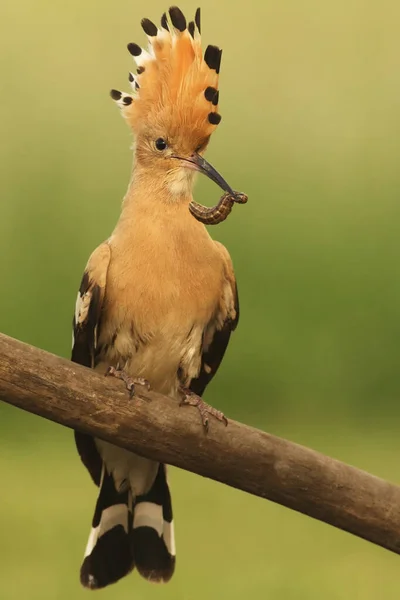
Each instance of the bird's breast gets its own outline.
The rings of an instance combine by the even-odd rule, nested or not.
[[[109,269],[99,342],[102,352],[102,361],[105,365],[118,364],[134,376],[146,377],[155,390],[165,393],[173,393],[177,386],[178,371],[186,381],[197,375],[201,364],[203,332],[216,313],[220,299],[222,284],[222,269],[218,261],[204,260],[200,254],[193,258],[172,256],[167,253],[161,254],[157,260],[143,253],[130,255],[130,260],[115,253]]]

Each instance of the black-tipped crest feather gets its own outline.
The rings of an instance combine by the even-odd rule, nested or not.
[[[220,123],[221,119],[221,115],[217,113],[213,112],[215,113],[209,113],[208,118],[209,122],[214,125],[218,125]]]
[[[213,45],[209,45],[206,49],[204,56],[204,60],[210,69],[215,69],[218,75],[220,68],[221,59],[222,51],[218,47]]]
[[[161,18],[161,24],[162,28],[168,31],[169,31],[168,21],[167,20],[167,16],[165,12],[164,12]]]
[[[129,43],[127,46],[128,50],[132,56],[138,56],[142,53],[142,49],[138,44],[134,43]]]
[[[201,11],[200,7],[198,8],[197,9],[195,15],[195,22],[198,29],[199,33],[201,33]]]
[[[216,94],[217,94],[217,90],[213,87],[209,86],[210,87],[207,87],[204,93],[205,97],[207,101],[211,102],[213,101]]]
[[[186,29],[186,19],[182,12],[178,7],[174,6],[169,9],[169,13],[171,20],[172,23],[175,28],[182,32]]]
[[[141,22],[141,25],[144,31],[147,35],[152,37],[157,36],[158,30],[156,26],[151,20],[147,18],[143,18]]]

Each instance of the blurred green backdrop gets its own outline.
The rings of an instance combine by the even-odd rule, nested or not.
[[[207,156],[233,186],[249,193],[249,205],[236,208],[228,221],[211,232],[231,250],[237,274],[241,299],[241,323],[208,399],[231,416],[312,447],[394,481],[399,481],[400,368],[399,171],[400,45],[398,31],[400,4],[390,1],[246,0],[203,1],[203,40],[224,48],[220,85],[222,121]],[[1,83],[0,140],[1,198],[0,237],[0,331],[56,353],[69,357],[71,317],[80,276],[90,252],[113,228],[131,171],[130,135],[108,95],[111,86],[128,90],[127,74],[132,63],[124,44],[145,39],[138,23],[143,16],[156,20],[168,6],[160,2],[107,1],[3,0],[0,6]],[[398,599],[400,592],[400,559],[363,541],[287,510],[176,469],[171,470],[179,558],[175,577],[167,587],[153,587],[134,575],[98,595],[105,600],[146,599],[254,598],[348,600]],[[75,453],[71,431],[0,404],[0,533],[0,600],[62,600],[89,597],[79,586],[78,571],[94,508],[95,490]],[[195,197],[210,204],[220,196],[216,187],[201,179]],[[180,7],[193,15],[197,3],[187,0]]]

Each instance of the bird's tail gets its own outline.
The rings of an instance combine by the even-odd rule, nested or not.
[[[85,556],[81,567],[80,576],[82,585],[91,589],[96,589],[104,587],[111,583],[115,582],[132,570],[134,566],[134,561],[130,535],[132,527],[132,515],[130,510],[130,493],[128,489],[121,493],[117,492],[112,475],[108,473],[103,463],[100,490],[93,518],[91,531],[85,551]]]
[[[139,573],[148,580],[156,582],[167,582],[172,577],[175,566],[175,545],[173,516],[170,492],[166,476],[166,468],[164,464],[160,464],[153,486],[148,493],[137,497],[133,509],[133,526],[132,533],[134,560]]]
[[[155,481],[148,493],[133,499],[129,488],[122,492],[117,491],[112,475],[103,467],[100,489],[92,524],[92,528],[87,545],[80,575],[82,585],[91,589],[102,588],[117,581],[131,571],[136,566],[140,574],[147,579],[154,582],[167,582],[173,575],[175,563],[175,546],[171,499],[167,481],[165,465],[160,463]]]

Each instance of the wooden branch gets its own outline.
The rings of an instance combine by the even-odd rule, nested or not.
[[[340,528],[399,554],[400,550],[400,488],[390,483],[304,447],[233,421],[226,428],[219,422],[211,421],[209,434],[203,431],[197,411],[190,407],[179,408],[174,400],[159,394],[143,392],[138,399],[129,400],[120,381],[101,376],[90,370],[8,337],[0,334],[0,399],[18,407],[69,427],[86,432],[147,457],[177,466],[273,501]]]

